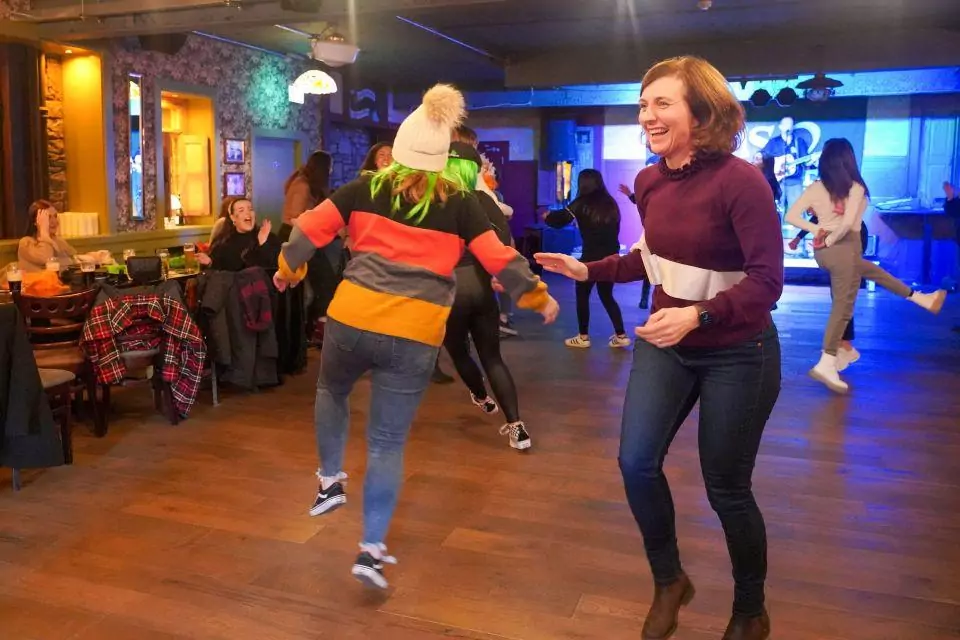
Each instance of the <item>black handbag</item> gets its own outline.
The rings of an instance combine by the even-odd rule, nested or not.
[[[135,284],[144,284],[158,281],[162,279],[162,265],[161,258],[156,256],[146,256],[142,257],[132,256],[126,259],[127,274],[130,281]]]

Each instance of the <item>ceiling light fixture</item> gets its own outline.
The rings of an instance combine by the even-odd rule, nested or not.
[[[710,10],[713,4],[713,0],[698,0],[697,6],[701,11],[705,11]]]
[[[311,38],[311,49],[313,58],[331,67],[339,67],[354,63],[360,50],[356,45],[348,43],[345,37],[330,27],[319,35]]]

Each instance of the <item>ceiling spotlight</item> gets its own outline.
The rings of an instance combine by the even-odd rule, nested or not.
[[[69,55],[73,53],[73,50],[69,48],[68,48],[66,49],[65,49],[64,53]]]
[[[784,87],[777,93],[775,98],[777,103],[782,107],[787,107],[793,105],[799,97],[796,91],[789,87]]]
[[[698,0],[697,6],[700,10],[705,11],[709,10],[713,4],[713,0]]]
[[[771,101],[772,97],[768,91],[764,89],[758,89],[750,96],[749,102],[756,107],[762,107],[767,105]]]

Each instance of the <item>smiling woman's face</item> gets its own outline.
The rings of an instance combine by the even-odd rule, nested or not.
[[[233,205],[230,216],[233,223],[238,232],[245,233],[252,231],[255,225],[256,219],[256,215],[253,209],[252,204],[249,200],[238,200]]]
[[[692,134],[695,122],[686,99],[686,89],[682,80],[674,76],[665,76],[654,81],[643,89],[640,101],[639,121],[643,128],[652,152],[667,159],[667,164],[673,168],[677,168],[691,159],[694,153]]]
[[[375,158],[376,166],[378,170],[383,169],[390,166],[393,162],[392,153],[392,147],[388,146],[384,146],[377,151]]]

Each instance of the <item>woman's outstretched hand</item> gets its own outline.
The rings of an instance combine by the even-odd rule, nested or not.
[[[542,267],[548,271],[560,274],[577,281],[585,281],[588,277],[588,270],[586,265],[568,255],[556,253],[535,253],[534,258]]]

